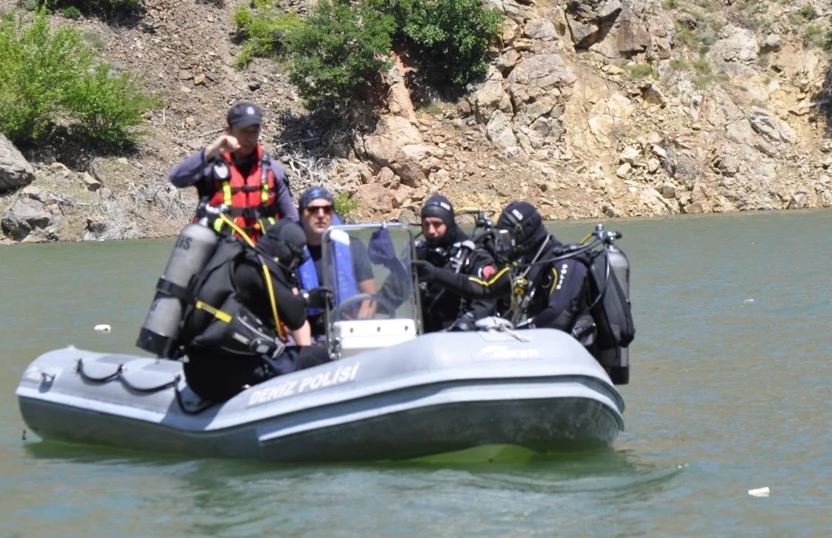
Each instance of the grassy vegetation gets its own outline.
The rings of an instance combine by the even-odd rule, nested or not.
[[[628,77],[633,80],[638,79],[646,78],[650,77],[651,78],[655,77],[655,72],[652,65],[648,64],[634,64],[630,65],[628,64],[623,67]]]
[[[284,13],[275,6],[273,1],[267,0],[255,0],[254,6],[240,5],[234,12],[234,23],[239,38],[244,42],[239,54],[235,59],[235,68],[244,69],[254,57],[262,57],[276,59],[285,51],[285,39],[288,34],[299,27],[302,22],[300,18],[293,13]]]
[[[34,143],[47,136],[51,128],[58,124],[71,127],[77,135],[106,146],[124,146],[133,144],[141,132],[135,129],[143,120],[143,114],[158,103],[155,97],[144,94],[136,80],[126,73],[114,74],[107,64],[96,61],[93,51],[77,30],[65,27],[51,30],[46,9],[38,10],[31,24],[26,25],[8,15],[0,20],[0,97],[0,131],[15,142]]]
[[[140,0],[35,0],[32,4],[39,8],[44,7],[54,11],[58,11],[68,18],[77,18],[84,14],[113,15],[124,15],[140,9],[142,5]]]
[[[381,73],[390,66],[390,54],[396,52],[417,68],[422,78],[442,88],[461,88],[485,75],[490,43],[495,39],[502,16],[494,11],[483,8],[479,0],[320,0],[307,19],[303,20],[281,12],[274,0],[254,0],[253,5],[240,7],[235,14],[235,24],[243,41],[243,49],[236,62],[238,67],[245,67],[253,57],[288,58],[290,77],[309,108],[342,110],[357,101],[365,101],[380,89]]]
[[[358,201],[353,198],[346,192],[339,192],[335,197],[334,204],[335,212],[343,218],[346,221],[349,217],[358,207]]]

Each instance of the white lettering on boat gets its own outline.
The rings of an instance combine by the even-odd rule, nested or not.
[[[535,359],[540,358],[540,353],[538,349],[534,348],[522,348],[503,345],[489,345],[482,348],[475,360],[504,360],[527,359]]]
[[[293,395],[354,381],[356,378],[360,363],[349,366],[340,366],[335,369],[330,369],[313,375],[309,375],[299,380],[288,380],[278,385],[256,390],[251,395],[248,406],[263,404],[271,401]]]

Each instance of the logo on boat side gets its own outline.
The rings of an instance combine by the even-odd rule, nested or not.
[[[258,405],[289,396],[354,381],[361,363],[357,363],[351,366],[341,366],[336,369],[323,372],[314,375],[310,375],[300,379],[289,380],[277,386],[260,389],[253,392],[247,406]]]
[[[534,348],[519,348],[502,345],[489,345],[481,348],[479,356],[475,357],[475,360],[503,360],[526,359],[535,359],[540,357],[539,350]]]

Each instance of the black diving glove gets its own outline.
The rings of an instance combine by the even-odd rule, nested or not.
[[[333,294],[331,289],[324,287],[317,287],[303,293],[307,308],[311,308],[324,309],[330,304]]]
[[[421,281],[431,283],[435,278],[438,268],[429,262],[422,260],[412,260],[412,267],[416,270]]]

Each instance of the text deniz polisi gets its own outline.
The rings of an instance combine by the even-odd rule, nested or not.
[[[299,379],[288,380],[275,386],[260,389],[253,392],[248,403],[249,406],[269,402],[280,398],[354,381],[357,375],[360,363],[349,366],[341,366],[336,369],[331,369],[315,374],[311,374]]]

